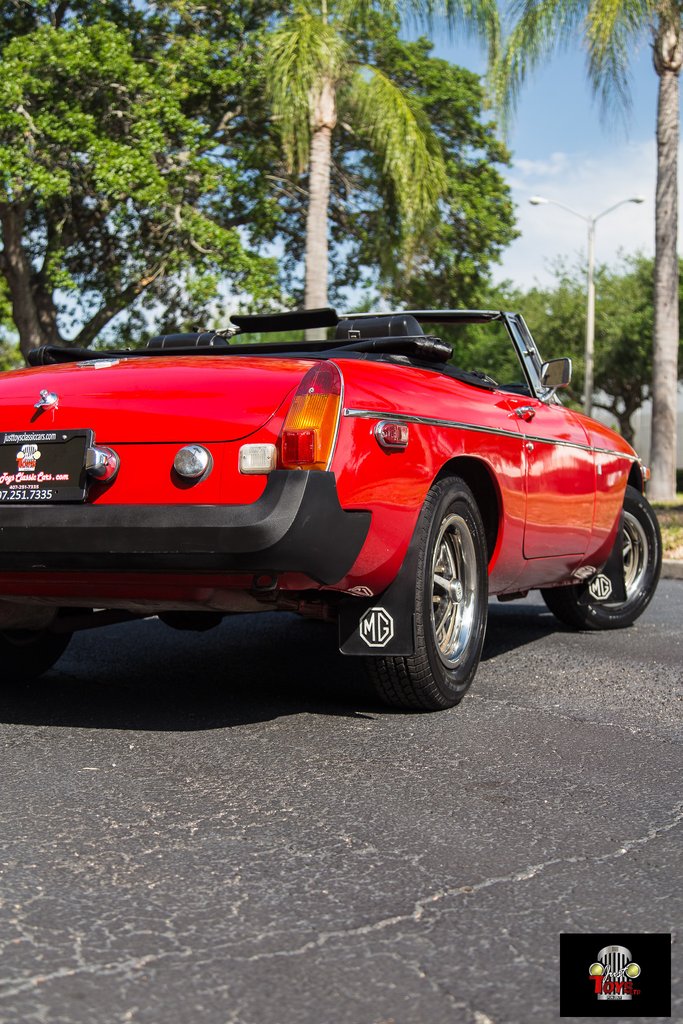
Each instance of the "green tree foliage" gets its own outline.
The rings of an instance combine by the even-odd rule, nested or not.
[[[18,346],[18,341],[12,318],[12,309],[7,288],[6,281],[0,276],[0,372],[20,366],[22,362],[21,353]]]
[[[646,399],[651,398],[653,313],[652,296],[653,261],[641,255],[625,259],[618,268],[600,267],[596,271],[595,405],[613,415],[619,430],[629,442],[633,441],[632,417]],[[525,293],[507,293],[506,301],[515,305],[525,317],[544,359],[569,355],[573,362],[573,375],[570,395],[578,404],[583,389],[586,304],[586,281],[581,268],[573,268],[561,263],[555,267],[556,284],[550,289],[533,288]],[[679,307],[683,302],[683,292],[679,292]]]
[[[381,297],[388,303],[410,307],[476,305],[489,285],[490,268],[516,234],[513,204],[500,170],[510,162],[508,152],[496,137],[494,124],[485,116],[485,100],[481,82],[475,74],[432,56],[432,43],[424,37],[410,43],[399,39],[397,19],[376,12],[361,34],[349,41],[360,65],[374,65],[402,96],[417,123],[427,125],[444,174],[441,197],[420,231],[407,232],[404,210],[394,177],[385,172],[385,156],[359,122],[341,118],[332,137],[331,182],[329,214],[331,283],[329,300],[343,306],[345,290],[364,286],[371,306]],[[307,176],[287,176],[284,166],[280,183],[285,245],[283,268],[289,289],[299,297],[299,274],[304,255],[304,235],[302,228],[308,210]],[[416,167],[412,177],[420,177]]]
[[[268,42],[266,53],[266,76],[274,115],[279,126],[288,170],[306,174],[305,304],[310,307],[328,303],[328,224],[333,151],[341,127],[354,135],[356,144],[376,155],[375,171],[392,193],[399,241],[411,239],[426,229],[447,186],[444,155],[421,104],[388,74],[373,36],[377,25],[391,25],[395,35],[400,11],[411,11],[416,17],[429,18],[437,6],[453,24],[461,23],[488,40],[490,52],[494,54],[498,39],[497,5],[489,0],[446,0],[442,5],[416,0],[369,0],[360,4],[346,0],[296,0],[285,7]]]
[[[444,160],[446,179],[441,199],[426,231],[414,235],[408,248],[398,245],[396,216],[387,218],[387,212],[396,208],[393,192],[378,172],[377,159],[371,151],[364,156],[365,183],[375,203],[361,217],[364,229],[361,261],[379,268],[379,288],[385,300],[415,308],[450,308],[478,305],[482,291],[488,287],[491,265],[499,261],[502,252],[518,234],[509,189],[500,171],[509,164],[509,153],[496,135],[496,125],[485,115],[485,97],[480,79],[475,74],[431,55],[432,45],[425,37],[413,42],[402,42],[386,25],[378,26],[377,60],[432,128]]]
[[[258,245],[272,236],[279,213],[263,171],[269,160],[266,121],[259,99],[261,83],[256,51],[269,6],[258,1],[242,7],[211,0],[182,0],[145,6],[124,0],[99,2],[36,0],[4,4],[0,18],[1,75],[0,80],[0,272],[6,284],[23,352],[44,343],[88,344],[106,328],[129,342],[153,314],[157,327],[181,326],[198,318],[219,295],[219,283],[264,303],[278,294],[276,261],[257,254]]]
[[[287,172],[281,143],[286,125],[274,120],[266,104],[267,41],[282,12],[271,0],[236,5],[217,0],[100,0],[16,0],[0,9],[0,324],[10,310],[14,328],[0,337],[11,362],[17,333],[24,353],[40,344],[134,344],[150,332],[220,322],[224,304],[262,307],[279,300],[285,286],[298,300],[309,194],[308,175]],[[403,304],[470,304],[487,281],[489,265],[514,234],[510,197],[497,168],[508,158],[484,115],[481,85],[474,75],[433,58],[428,41],[400,42],[394,4],[340,4],[334,10],[351,27],[343,40],[344,59],[358,74],[339,73],[340,109],[346,112],[333,133],[330,231],[336,302],[344,286]],[[430,200],[425,185],[432,162],[439,187]],[[392,163],[392,147],[403,159]]]
[[[679,335],[678,301],[679,273],[677,240],[678,222],[678,159],[680,128],[679,76],[683,65],[683,6],[679,0],[515,0],[512,5],[513,24],[494,73],[501,108],[512,108],[527,74],[561,47],[581,35],[586,52],[588,78],[605,111],[626,113],[630,101],[629,79],[630,63],[644,39],[651,43],[654,70],[658,77],[657,127],[657,180],[655,214],[655,258],[653,268],[653,356],[652,475],[650,495],[661,500],[675,495],[677,392]]]

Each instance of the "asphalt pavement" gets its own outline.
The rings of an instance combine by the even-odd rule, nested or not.
[[[558,945],[560,932],[673,932],[674,1016],[683,1017],[679,933],[681,921],[681,686],[683,674],[683,581],[664,580],[647,614],[629,631],[575,634],[557,624],[536,595],[515,604],[492,603],[484,659],[472,689],[457,710],[432,714],[396,714],[377,706],[361,681],[358,661],[335,654],[333,628],[285,615],[236,616],[208,633],[179,633],[154,620],[81,633],[42,682],[22,687],[3,677],[0,699],[0,1023],[7,1024],[543,1024],[558,1019]]]

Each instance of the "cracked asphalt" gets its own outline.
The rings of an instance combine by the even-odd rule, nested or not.
[[[683,581],[663,581],[647,614],[631,630],[577,635],[558,625],[535,595],[518,604],[492,604],[484,658],[474,686],[457,710],[429,715],[391,713],[379,707],[362,687],[358,663],[334,653],[334,629],[285,615],[237,617],[204,634],[175,632],[155,620],[81,633],[54,669],[36,685],[18,687],[4,678],[0,698],[0,1023],[5,1024],[291,1024],[543,1024],[559,1018],[558,951],[560,932],[674,932],[674,1017],[682,1018],[680,947],[676,942],[681,920],[681,717]]]

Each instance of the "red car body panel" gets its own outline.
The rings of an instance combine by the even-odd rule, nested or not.
[[[99,444],[184,443],[187,438],[203,438],[206,443],[244,439],[262,426],[274,414],[297,385],[310,363],[303,360],[267,360],[238,356],[228,359],[207,356],[104,361],[13,371],[3,375],[0,393],[0,414],[6,429],[41,429],[55,424],[64,429],[80,429],[85,422],[94,430]],[[58,409],[37,414],[33,406],[42,387],[59,395]]]
[[[629,445],[606,427],[557,405],[503,390],[482,388],[422,366],[334,356],[343,380],[342,411],[330,466],[342,510],[373,513],[366,540],[342,579],[325,585],[306,574],[288,569],[277,576],[280,591],[381,592],[397,577],[426,497],[435,479],[448,467],[479,466],[488,475],[497,530],[489,564],[490,593],[503,594],[570,581],[578,568],[603,564],[613,544],[627,481],[636,457]],[[87,504],[98,506],[245,506],[257,502],[266,492],[267,475],[247,476],[238,471],[239,448],[246,442],[277,444],[292,397],[314,359],[252,355],[166,356],[68,364],[6,373],[0,385],[0,429],[4,431],[93,429],[95,445],[113,447],[121,460],[115,480],[90,484]],[[30,572],[0,571],[0,595],[61,599],[67,605],[86,599],[118,606],[229,607],[222,594],[253,589],[254,576],[248,572],[99,572],[95,564],[89,572],[43,571],[39,564]],[[179,447],[192,443],[204,444],[213,457],[213,471],[204,479],[190,485],[173,474],[173,459]],[[387,452],[374,437],[375,424],[386,418],[408,424],[409,440],[405,450]],[[40,412],[34,408],[40,388],[57,393],[58,405]]]
[[[344,415],[332,469],[337,473],[340,496],[345,507],[382,507],[382,517],[375,517],[362,554],[340,588],[349,588],[362,582],[379,592],[393,578],[402,560],[428,489],[445,466],[458,458],[475,459],[486,467],[498,496],[499,536],[489,567],[491,593],[503,593],[568,578],[573,570],[603,556],[613,539],[634,454],[632,449],[612,432],[597,425],[589,437],[585,425],[593,422],[560,407],[500,392],[487,392],[430,371],[340,361],[345,380],[344,411],[361,410],[376,413],[372,418]],[[400,453],[382,451],[372,438],[372,426],[383,417],[425,416],[425,394],[429,394],[428,418],[442,421],[441,425],[412,424],[408,449]],[[533,405],[537,412],[530,424],[518,418],[513,411],[521,405]],[[587,449],[593,445],[611,449],[596,453]]]

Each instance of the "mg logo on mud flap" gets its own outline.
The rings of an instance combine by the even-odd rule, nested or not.
[[[394,622],[392,617],[383,607],[374,607],[367,610],[360,620],[359,629],[361,638],[369,647],[380,648],[387,645],[394,635]]]
[[[591,595],[595,600],[602,601],[606,600],[612,595],[612,584],[608,577],[604,574],[600,572],[589,585],[589,591]]]

